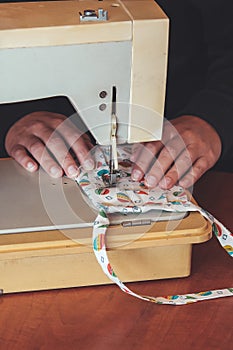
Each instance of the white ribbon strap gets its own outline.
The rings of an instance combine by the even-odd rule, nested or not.
[[[158,304],[183,305],[199,301],[230,296],[233,296],[233,288],[222,289],[181,295],[177,295],[162,297],[143,296],[133,292],[117,277],[109,261],[107,254],[105,240],[107,229],[110,224],[107,214],[116,212],[123,213],[145,212],[152,209],[183,212],[194,211],[198,211],[211,223],[213,231],[222,246],[230,256],[233,256],[233,235],[217,220],[209,213],[189,201],[183,188],[176,186],[169,190],[162,190],[159,188],[149,190],[142,182],[133,182],[130,178],[131,170],[131,166],[127,159],[129,156],[129,150],[122,148],[118,157],[122,159],[121,166],[122,176],[119,180],[117,187],[107,188],[105,186],[104,178],[109,175],[109,168],[106,161],[107,153],[107,149],[98,149],[95,153],[97,168],[91,172],[84,172],[81,168],[81,173],[76,180],[79,185],[85,194],[89,198],[92,205],[100,211],[93,225],[93,249],[98,262],[109,279],[118,285],[122,291],[143,300],[149,301]]]

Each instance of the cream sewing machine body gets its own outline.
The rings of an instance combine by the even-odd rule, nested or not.
[[[116,139],[118,143],[132,143],[161,139],[165,93],[168,40],[168,18],[153,0],[85,1],[80,0],[27,3],[0,4],[0,103],[6,103],[31,100],[61,95],[67,96],[99,144],[114,146],[112,131],[113,120],[117,122]],[[91,233],[91,226],[80,225],[77,239],[77,231],[72,220],[66,225],[66,217],[60,216],[61,221],[52,225],[46,221],[52,219],[49,211],[44,224],[27,225],[27,204],[25,208],[25,216],[18,228],[11,224],[11,208],[14,195],[10,181],[1,192],[7,207],[2,213],[2,226],[0,230],[0,288],[4,293],[107,283],[107,278],[103,275],[85,238]],[[122,280],[129,281],[186,276],[190,273],[191,244],[201,242],[210,238],[210,226],[199,214],[193,213],[178,223],[176,229],[170,233],[166,221],[148,224],[141,220],[141,225],[133,228],[114,225],[110,228],[109,242],[117,242],[117,246],[110,249],[109,256]],[[1,172],[0,179],[2,188],[10,170],[22,181],[22,187],[29,184],[31,193],[45,193],[38,208],[39,213],[47,193],[51,194],[48,201],[60,204],[55,208],[64,215],[63,201],[56,198],[54,189],[62,188],[63,198],[72,198],[78,190],[70,180],[52,180],[46,175],[28,174],[11,160],[2,160],[0,164]],[[15,199],[23,206],[28,201],[26,197]],[[128,272],[127,266],[135,264],[135,270]],[[36,204],[31,195],[30,207]],[[11,195],[6,194],[9,187]],[[72,210],[79,211],[78,207]]]
[[[162,11],[152,0],[142,1],[118,1],[114,3],[108,0],[102,1],[59,1],[1,5],[0,41],[1,61],[0,71],[2,84],[0,86],[0,103],[4,103],[37,99],[52,96],[63,95],[67,96],[81,116],[99,144],[105,145],[110,143],[112,94],[113,86],[117,91],[117,118],[118,128],[117,133],[118,143],[147,141],[161,138],[165,94],[168,39],[168,20]],[[97,13],[101,5],[108,14],[106,21],[98,18],[94,20],[90,8]]]

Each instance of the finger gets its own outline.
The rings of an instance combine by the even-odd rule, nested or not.
[[[65,172],[68,177],[74,177],[78,176],[79,172],[78,166],[77,166],[76,162],[70,153],[68,148],[66,144],[62,138],[56,131],[52,132],[52,129],[46,128],[45,127],[42,134],[43,136],[43,140],[47,148],[55,158]],[[47,155],[45,152],[45,156],[47,157]],[[43,158],[41,161],[44,162]]]
[[[165,144],[166,144],[171,140],[177,137],[180,137],[180,135],[178,131],[174,125],[173,121],[169,121],[165,119],[163,127],[162,139],[162,143]],[[175,118],[174,120],[176,120]]]
[[[133,181],[138,181],[142,179],[143,175],[144,175],[142,171],[136,163],[137,163],[137,158],[138,160],[142,151],[145,146],[144,143],[135,143],[137,144],[133,144],[132,149],[132,153],[130,157],[130,161],[134,163],[133,167],[132,168],[131,177]]]
[[[93,159],[90,151],[93,147],[93,145],[90,140],[88,136],[85,134],[81,134],[78,129],[74,126],[69,128],[69,124],[65,125],[66,121],[62,126],[62,130],[59,127],[58,132],[60,133],[62,132],[62,135],[69,146],[70,146],[77,157],[80,163],[86,170],[90,170],[94,169],[95,163]]]
[[[190,145],[178,156],[173,165],[165,174],[165,175],[159,183],[159,186],[164,189],[168,189],[175,185],[182,176],[190,169],[191,169],[193,163],[196,161],[197,157],[197,152],[195,152],[192,146],[193,145]]]
[[[134,162],[135,163],[133,167],[131,177],[133,181],[139,181],[149,169],[153,160],[154,160],[155,156],[159,151],[161,149],[162,145],[160,141],[156,142],[150,142],[143,144],[140,148],[140,152],[137,158]]]
[[[201,158],[197,159],[192,168],[188,173],[183,176],[179,182],[179,185],[185,188],[191,187],[208,169],[210,169],[211,165],[210,167],[207,160],[205,157],[199,157]]]
[[[50,122],[51,128],[46,125],[48,124],[41,124],[37,136],[43,140],[43,141],[58,161],[64,170],[67,176],[74,177],[78,175],[79,171],[76,162],[75,158],[77,157],[80,163],[84,164],[85,168],[88,170],[94,168],[94,163],[89,153],[89,151],[93,146],[90,141],[89,137],[85,134],[81,135],[80,132],[74,124],[69,119],[61,115],[57,114],[57,117],[51,118]],[[72,151],[68,153],[67,150]],[[53,134],[54,130],[56,134]],[[58,136],[58,135],[60,136],[60,141]],[[75,154],[75,157],[71,156]],[[55,138],[55,141],[52,139]]]
[[[93,147],[93,145],[89,145],[91,144],[85,142],[82,138],[79,138],[72,146],[72,148],[77,156],[81,165],[87,170],[91,170],[94,169],[95,165],[94,159],[92,157],[91,152],[90,152]]]
[[[144,146],[144,143],[137,143],[132,145],[130,160],[131,162],[135,163],[139,156]]]
[[[179,155],[183,150],[185,146],[183,142],[181,141],[179,137],[175,137],[175,138],[169,141],[162,149],[157,159],[145,177],[145,182],[147,186],[151,187],[155,187],[160,181],[164,176],[168,170],[176,160]],[[167,177],[167,182],[172,181],[172,179],[168,178]]]
[[[30,156],[24,146],[20,145],[15,145],[9,154],[12,158],[13,158],[24,168],[28,171],[33,172],[34,172],[38,169],[38,165],[36,161],[31,157]]]
[[[44,144],[41,140],[36,137],[32,137],[28,139],[27,140],[27,144],[25,145],[27,149],[30,153],[38,162],[49,175],[56,178],[61,177],[63,174],[63,170],[51,156],[47,150]]]

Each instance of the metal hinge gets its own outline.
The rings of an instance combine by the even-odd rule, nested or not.
[[[130,221],[126,221],[122,222],[122,226],[124,227],[139,226],[147,225],[151,225],[151,223],[152,223],[150,219],[145,219],[143,220],[138,220]]]

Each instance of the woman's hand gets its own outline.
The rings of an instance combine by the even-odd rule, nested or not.
[[[73,177],[77,176],[79,172],[77,163],[69,150],[71,147],[73,153],[81,164],[88,170],[94,168],[94,162],[90,155],[89,151],[93,147],[90,140],[87,135],[81,133],[70,120],[63,115],[49,112],[35,112],[25,116],[15,123],[9,130],[6,137],[5,146],[8,153],[13,158],[28,171],[33,172],[37,170],[39,163],[49,175],[53,177],[60,177],[65,173],[68,177]]]
[[[195,116],[185,115],[175,119],[170,122],[165,121],[162,141],[149,142],[134,146],[131,161],[135,163],[131,176],[134,181],[139,181],[145,174],[145,182],[147,186],[154,187],[158,185],[164,189],[168,189],[178,183],[185,188],[192,186],[202,175],[216,163],[220,156],[221,152],[221,141],[219,136],[213,127],[205,121]]]

